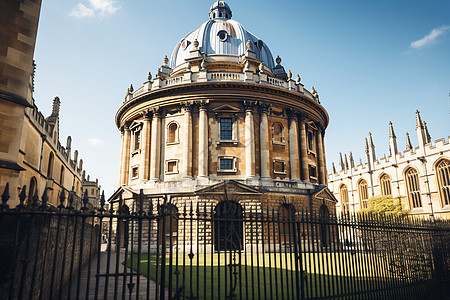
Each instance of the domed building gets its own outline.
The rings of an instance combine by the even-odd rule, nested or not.
[[[291,71],[286,72],[279,57],[274,60],[268,45],[233,19],[230,7],[223,1],[216,1],[210,8],[209,19],[198,28],[184,36],[175,47],[170,59],[165,57],[154,78],[150,74],[143,86],[135,90],[130,86],[123,104],[118,110],[115,118],[116,124],[122,135],[122,142],[119,187],[110,199],[114,203],[122,196],[129,210],[136,206],[134,200],[142,188],[147,204],[167,194],[175,211],[187,206],[207,203],[213,207],[224,201],[232,201],[241,213],[256,210],[320,211],[326,213],[334,213],[336,200],[328,190],[324,143],[324,133],[330,119],[313,87],[309,92],[303,85],[298,75],[293,80]],[[153,205],[155,212],[158,205]]]

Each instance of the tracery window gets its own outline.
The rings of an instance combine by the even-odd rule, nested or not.
[[[368,187],[367,182],[363,179],[361,179],[358,184],[359,197],[360,203],[360,208],[363,209],[367,208],[368,192]]]
[[[409,168],[405,173],[406,184],[407,184],[408,197],[411,208],[417,208],[422,207],[421,195],[420,190],[420,186],[419,179],[417,171],[413,168]]]
[[[63,186],[64,182],[64,170],[65,172],[64,166],[61,166],[60,173],[60,185]]]
[[[383,174],[380,178],[381,194],[384,196],[388,196],[392,195],[391,186],[391,180],[388,174]]]
[[[53,168],[54,160],[54,156],[53,152],[50,152],[49,157],[48,164],[47,175],[48,179],[51,179],[53,175]]]
[[[30,184],[28,196],[28,203],[32,203],[33,197],[35,196],[37,189],[37,181],[35,177],[32,177],[30,181]]]
[[[342,213],[347,213],[350,211],[349,206],[349,202],[348,189],[346,185],[344,184],[343,183],[340,187],[340,193],[341,207]]]
[[[272,142],[275,144],[283,144],[285,143],[284,138],[284,133],[283,126],[279,123],[274,123],[272,127]]]
[[[449,205],[450,205],[450,161],[443,159],[436,167],[437,179],[441,198],[442,206]]]

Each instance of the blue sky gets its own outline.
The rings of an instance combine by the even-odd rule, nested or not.
[[[228,0],[234,19],[265,42],[271,50],[274,57],[280,55],[284,68],[300,75],[306,88],[316,87],[322,103],[330,115],[330,123],[325,135],[328,170],[331,171],[331,162],[338,162],[340,152],[348,154],[352,150],[356,162],[364,158],[364,139],[371,130],[378,158],[388,153],[388,123],[392,120],[400,149],[405,150],[405,133],[409,131],[413,146],[418,146],[415,131],[415,109],[419,110],[428,127],[433,140],[450,136],[450,1],[311,1],[246,1]],[[197,28],[207,20],[211,0],[168,0],[164,1],[110,0],[45,0],[42,6],[35,55],[37,66],[34,97],[37,105],[45,115],[50,115],[52,99],[58,95],[61,100],[60,125],[61,141],[64,146],[68,134],[73,138],[72,149],[78,149],[88,174],[93,178],[98,178],[107,196],[111,195],[118,183],[120,147],[120,134],[114,123],[114,116],[123,101],[126,90],[131,83],[136,88],[142,85],[149,71],[154,75],[165,54],[169,57],[177,42],[187,33]]]

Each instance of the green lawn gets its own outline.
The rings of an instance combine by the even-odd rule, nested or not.
[[[231,294],[236,295],[236,299],[292,299],[299,298],[300,294],[307,298],[338,295],[390,287],[396,279],[392,278],[388,280],[383,279],[382,267],[385,262],[378,256],[376,260],[373,255],[344,253],[302,253],[303,266],[296,264],[294,259],[295,255],[281,253],[271,254],[250,254],[238,253],[234,256],[229,254],[195,255],[190,259],[188,255],[180,255],[171,259],[166,256],[165,275],[165,286],[169,287],[169,279],[170,273],[172,278],[171,288],[173,292],[178,290],[187,297],[198,295],[198,299],[224,299]],[[140,258],[139,272],[155,281],[161,282],[161,256],[142,254]],[[138,270],[138,255],[134,255],[126,261],[133,269]],[[345,270],[339,269],[337,265],[346,265]],[[157,259],[160,265],[157,271]]]

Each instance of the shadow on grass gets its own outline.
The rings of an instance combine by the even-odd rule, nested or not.
[[[246,261],[239,256],[235,261],[221,257],[211,261],[210,257],[198,256],[192,260],[187,256],[174,258],[171,264],[168,258],[163,269],[161,265],[161,256],[141,254],[139,265],[136,255],[127,260],[128,266],[154,281],[161,287],[162,277],[165,289],[171,292],[174,298],[189,299],[328,299],[433,299],[432,295],[435,290],[430,283],[419,283],[405,282],[398,279],[366,278],[309,273],[303,272],[294,266],[290,268],[252,266],[250,260]]]

